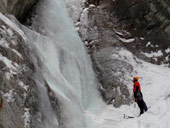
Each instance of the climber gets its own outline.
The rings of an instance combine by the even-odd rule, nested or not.
[[[139,79],[140,78],[136,76],[134,77],[133,78],[133,84],[134,82],[133,90],[135,101],[138,105],[138,106],[140,109],[140,115],[147,111],[148,108],[147,108],[146,104],[143,99],[143,95],[142,94],[140,85],[138,81]]]

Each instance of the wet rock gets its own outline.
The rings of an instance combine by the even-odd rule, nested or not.
[[[1,0],[0,3],[0,12],[4,13],[11,14],[15,15],[17,18],[21,18],[23,15],[24,14],[39,0]]]

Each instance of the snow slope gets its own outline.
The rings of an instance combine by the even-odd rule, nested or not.
[[[139,117],[137,117],[139,114],[139,109],[136,103],[134,102],[133,104],[129,105],[123,105],[122,107],[118,108],[114,108],[110,105],[111,106],[106,106],[102,108],[99,110],[92,111],[86,113],[92,118],[93,122],[93,127],[100,128],[169,128],[170,126],[170,121],[169,123],[170,115],[170,80],[169,82],[170,74],[170,69],[165,67],[152,64],[143,61],[136,58],[129,52],[124,49],[123,48],[121,52],[120,50],[121,57],[119,59],[124,56],[126,56],[128,61],[134,66],[136,71],[134,74],[140,77],[139,81],[141,85],[141,88],[143,93],[144,99],[149,109],[147,112]],[[124,119],[123,116],[125,114],[130,116],[134,116],[137,118],[129,119]],[[133,84],[132,81],[128,86],[131,92],[132,92],[132,88]]]

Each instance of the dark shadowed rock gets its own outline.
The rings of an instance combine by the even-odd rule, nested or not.
[[[0,12],[4,13],[11,14],[15,15],[17,18],[21,18],[23,15],[24,14],[39,0],[1,0],[0,3]]]
[[[127,48],[140,58],[153,63],[158,64],[165,64],[168,66],[170,66],[169,56],[169,52],[167,52],[170,46],[170,1],[166,0],[139,0],[141,1],[135,0],[116,0],[114,4],[113,5],[113,9],[119,20],[121,24],[122,28],[126,29],[130,32],[131,32],[132,36],[136,37],[137,39],[135,42],[128,45]],[[158,57],[158,53],[162,53],[159,55]],[[145,54],[140,54],[142,53],[147,53]],[[133,50],[131,47],[133,47],[134,46]],[[147,55],[150,54],[149,56]]]

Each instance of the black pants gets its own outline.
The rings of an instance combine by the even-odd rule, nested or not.
[[[147,107],[145,102],[143,101],[145,100],[140,100],[137,102],[139,109],[140,107],[140,115],[147,111],[148,108]]]

